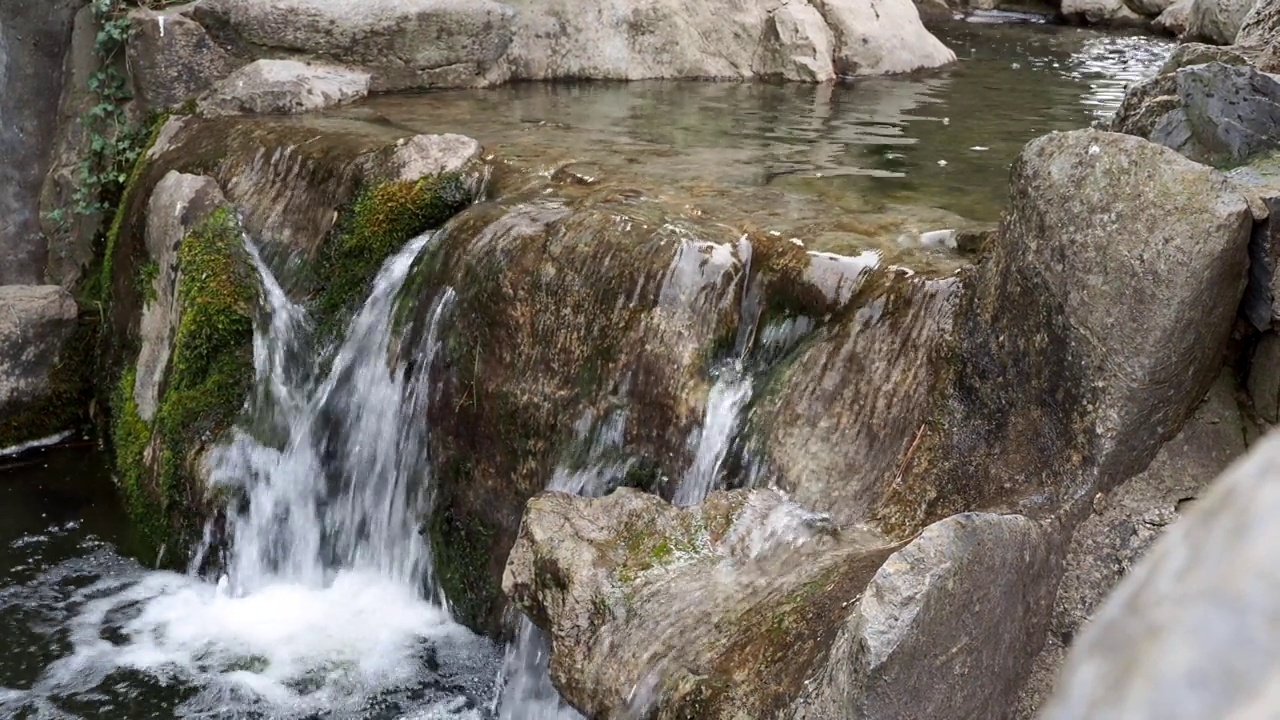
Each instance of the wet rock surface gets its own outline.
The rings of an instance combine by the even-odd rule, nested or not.
[[[289,60],[258,60],[237,70],[214,85],[198,105],[198,113],[207,117],[243,114],[298,114],[316,111],[362,98],[368,93],[370,77],[367,73],[348,70],[344,68]]]
[[[768,490],[714,493],[701,506],[681,510],[645,494],[622,490],[594,500],[547,493],[530,501],[503,585],[532,616],[550,629],[553,641],[552,675],[571,701],[594,716],[710,717],[974,717],[998,713],[1037,626],[1037,609],[1050,600],[1034,579],[1049,571],[1044,535],[1038,524],[1019,516],[965,514],[930,527],[906,547],[884,546],[854,528],[834,528]],[[987,680],[980,690],[935,650],[943,645],[975,658],[969,669]]]
[[[1276,525],[1267,519],[1280,501],[1276,471],[1280,464],[1280,437],[1273,433],[1264,438],[1248,455],[1233,464],[1157,543],[1103,604],[1071,650],[1054,694],[1041,716],[1047,720],[1116,716],[1171,719],[1265,715],[1274,705],[1274,680],[1279,638],[1267,629],[1277,623],[1275,597],[1280,580],[1271,558],[1278,539]]]

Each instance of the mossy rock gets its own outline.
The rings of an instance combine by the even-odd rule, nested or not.
[[[224,207],[213,212],[186,235],[178,252],[179,281],[177,295],[180,317],[164,382],[154,416],[150,423],[141,417],[134,399],[135,372],[131,367],[123,373],[112,402],[112,430],[119,480],[129,514],[155,549],[168,546],[171,558],[185,557],[185,549],[198,532],[207,498],[200,467],[205,450],[229,428],[241,409],[253,378],[252,354],[253,314],[258,292],[254,272],[241,243],[241,229],[232,211]]]

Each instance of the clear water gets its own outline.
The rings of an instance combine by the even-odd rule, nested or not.
[[[227,575],[215,580],[150,570],[140,565],[100,455],[86,447],[39,452],[0,466],[0,718],[491,718],[541,720],[572,718],[546,677],[546,639],[528,622],[506,653],[454,623],[431,575],[431,550],[412,522],[431,505],[430,484],[405,481],[431,472],[424,449],[421,405],[432,390],[429,359],[449,318],[450,294],[441,293],[412,374],[390,366],[389,304],[414,255],[431,240],[422,238],[388,263],[342,345],[318,366],[306,314],[264,275],[264,309],[254,347],[258,382],[249,404],[250,427],[213,458],[219,479],[251,500],[228,520]],[[682,211],[794,233],[817,251],[884,250],[889,262],[902,235],[996,219],[1003,205],[1008,164],[1025,141],[1048,130],[1077,128],[1115,108],[1125,83],[1153,69],[1169,51],[1164,42],[1063,28],[974,26],[954,26],[941,33],[963,59],[952,69],[911,78],[871,79],[829,87],[686,83],[523,85],[494,90],[383,98],[341,112],[376,117],[401,129],[468,132],[509,156],[644,187]],[[691,502],[713,488],[752,386],[736,364],[719,375],[684,478]],[[610,445],[626,415],[581,424],[591,452],[560,467],[547,486],[586,495],[603,493],[627,471]]]

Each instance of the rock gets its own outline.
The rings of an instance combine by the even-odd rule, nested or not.
[[[1259,337],[1250,361],[1247,385],[1254,409],[1264,421],[1274,424],[1280,421],[1280,335],[1273,330],[1264,333]]]
[[[1243,20],[1257,0],[1192,0],[1187,31],[1188,37],[1219,45],[1230,45],[1235,41]]]
[[[58,286],[0,285],[0,448],[6,448],[30,440],[42,438],[71,428],[83,411],[81,401],[83,359],[75,356],[78,349],[73,341],[78,327],[76,302],[66,290]]]
[[[399,140],[384,150],[370,156],[367,171],[385,180],[398,181],[413,181],[425,177],[449,173],[456,173],[469,170],[481,159],[482,148],[479,142],[472,138],[456,134],[418,135]]]
[[[1262,71],[1274,73],[1280,72],[1280,5],[1270,0],[1257,0],[1248,14],[1244,17],[1236,37],[1236,49],[1249,57],[1252,63]]]
[[[1028,144],[1012,168],[1010,211],[955,314],[955,346],[937,413],[924,428],[898,479],[887,488],[873,518],[891,536],[957,511],[998,506],[1043,513],[1108,489],[1145,468],[1161,445],[1176,433],[1218,373],[1246,281],[1252,215],[1247,201],[1222,174],[1139,138],[1091,130],[1046,135]],[[1026,427],[1040,428],[1033,438],[1023,431]]]
[[[136,95],[143,108],[148,111],[159,111],[176,108],[207,90],[216,82],[227,76],[239,63],[213,41],[203,27],[190,16],[191,4],[157,11],[144,8],[133,9],[129,15],[132,27],[127,49],[129,69]]]
[[[551,673],[568,700],[591,716],[697,717],[860,718],[895,717],[965,718],[997,716],[1026,657],[1027,638],[1043,631],[1033,618],[1052,598],[1035,580],[1047,572],[1044,536],[1038,524],[1019,516],[967,514],[938,523],[902,549],[871,544],[852,528],[831,531],[816,517],[769,490],[716,492],[702,505],[684,510],[626,488],[596,500],[549,492],[530,501],[504,577],[504,588],[552,637]],[[940,646],[974,660],[965,673],[955,673],[954,654],[938,654]],[[987,679],[980,687],[967,681],[969,671]]]
[[[953,62],[955,55],[925,29],[911,0],[801,0],[773,7],[763,3],[685,3],[672,0],[644,4],[631,0],[612,0],[589,9],[571,0],[513,0],[521,15],[510,59],[514,78],[543,79],[591,77],[617,79],[672,78],[676,77],[747,78],[757,74],[796,80],[829,81],[837,75],[866,75],[901,72]]]
[[[1260,153],[1280,145],[1280,78],[1260,72],[1251,67],[1239,67],[1212,62],[1178,69],[1174,73],[1156,76],[1131,87],[1112,121],[1112,130],[1140,136],[1174,149],[1191,159],[1208,164],[1237,165]]]
[[[1136,26],[1146,23],[1143,17],[1130,8],[1124,0],[1062,0],[1061,13],[1069,19],[1089,25]]]
[[[1030,682],[1039,691],[1032,703],[1037,705],[1048,697],[1063,656],[1063,645],[1069,645],[1116,584],[1124,579],[1152,546],[1196,501],[1223,470],[1246,451],[1241,411],[1236,402],[1236,381],[1230,372],[1223,373],[1179,434],[1163,446],[1148,468],[1107,495],[1094,500],[1094,513],[1075,530],[1055,603],[1048,642],[1037,664],[1040,678]]]
[[[1186,33],[1190,20],[1190,13],[1192,0],[1176,0],[1167,8],[1152,22],[1152,26],[1155,30],[1179,37]]]
[[[962,288],[958,277],[932,279],[884,274],[872,277],[861,288],[851,311],[816,332],[774,376],[754,404],[748,431],[757,441],[752,453],[764,465],[771,484],[788,491],[803,506],[830,514],[841,524],[866,522],[885,490],[901,470],[902,462],[931,413],[943,374],[943,357],[951,341],[953,317]]]
[[[1248,60],[1231,48],[1192,42],[1186,42],[1176,46],[1168,58],[1156,74],[1161,75],[1172,73],[1181,68],[1200,64],[1213,63],[1239,66],[1248,65]]]
[[[71,289],[78,285],[84,272],[94,259],[93,242],[101,230],[102,217],[100,212],[77,212],[76,190],[80,183],[81,163],[92,141],[84,120],[99,101],[97,94],[90,90],[90,80],[101,68],[102,63],[95,49],[95,39],[99,29],[91,6],[86,5],[75,15],[70,45],[66,54],[63,70],[64,79],[56,119],[57,130],[50,158],[49,169],[43,180],[39,202],[41,228],[47,240],[48,256],[44,274],[46,281]]]
[[[613,0],[588,6],[568,0],[527,0],[464,2],[460,0],[386,0],[354,10],[318,0],[210,0],[197,6],[193,13],[238,57],[248,59],[289,52],[370,72],[373,91],[478,86],[523,79],[772,78],[817,82],[833,81],[837,76],[897,73],[953,62],[954,54],[925,29],[911,0],[795,0],[787,3],[729,0],[692,4],[669,0]]]
[[[1153,18],[1159,16],[1164,12],[1173,4],[1173,0],[1125,0],[1128,7],[1136,13],[1140,15]]]
[[[148,203],[145,239],[147,252],[154,269],[150,283],[150,298],[143,308],[139,326],[140,346],[132,392],[139,418],[150,423],[154,419],[181,315],[178,299],[179,264],[178,255],[185,237],[227,201],[215,181],[207,177],[170,172],[156,186]]]
[[[506,79],[503,58],[511,42],[516,15],[510,6],[491,0],[381,0],[360,4],[338,3],[321,0],[208,0],[195,7],[195,17],[238,56],[253,59],[266,55],[297,54],[367,72],[371,77],[370,90],[378,92],[425,88],[486,86]]]
[[[1280,154],[1273,153],[1255,158],[1250,164],[1232,170],[1227,174],[1255,203],[1255,223],[1250,245],[1250,260],[1249,281],[1241,307],[1241,313],[1259,332],[1271,329],[1280,317],[1280,311],[1275,301],[1280,294],[1280,280],[1275,272],[1280,255]]]
[[[58,105],[63,83],[63,60],[71,40],[73,19],[80,4],[79,0],[7,0],[0,4],[0,159],[0,250],[0,284],[39,283],[43,278],[47,248],[40,228],[39,197],[55,139]]]
[[[244,66],[216,84],[199,103],[198,111],[206,117],[241,114],[297,114],[315,111],[363,98],[368,93],[370,77],[367,73],[348,70],[340,67],[311,64],[290,60],[267,60],[263,59]]]
[[[1066,720],[1107,717],[1176,719],[1265,717],[1275,708],[1275,680],[1280,652],[1280,635],[1270,630],[1280,624],[1280,608],[1274,600],[1280,591],[1280,567],[1272,560],[1280,532],[1273,519],[1280,510],[1280,434],[1273,432],[1211,484],[1210,488],[1156,544],[1107,599],[1072,648],[1054,694],[1041,716],[1044,720]]]

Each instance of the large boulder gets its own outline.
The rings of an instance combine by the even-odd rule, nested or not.
[[[1280,145],[1280,78],[1259,71],[1252,67],[1210,62],[1181,68],[1146,80],[1131,87],[1112,121],[1113,130],[1143,137],[1174,149],[1193,160],[1214,165],[1237,165],[1260,153]]]
[[[1245,451],[1246,423],[1236,397],[1238,387],[1231,371],[1223,372],[1181,432],[1162,447],[1149,467],[1108,494],[1099,494],[1092,502],[1092,514],[1074,531],[1044,648],[1035,664],[1018,709],[1018,717],[1028,718],[1049,697],[1065,652],[1118,582],[1128,575],[1158,539],[1195,505],[1214,479]]]
[[[1235,42],[1243,21],[1257,0],[1193,0],[1190,7],[1189,22],[1186,34],[1192,38],[1220,45],[1229,45]]]
[[[1135,137],[1092,130],[1050,134],[1029,143],[1012,168],[1010,212],[956,313],[954,354],[949,362],[948,388],[874,515],[884,530],[902,533],[958,511],[1001,505],[1042,513],[1110,488],[1145,468],[1162,443],[1174,435],[1217,375],[1245,285],[1253,217],[1247,200],[1223,175],[1165,148]]]
[[[667,0],[645,3],[628,0],[610,0],[588,6],[569,0],[513,0],[521,15],[510,58],[514,78],[544,79],[585,77],[627,79],[675,77],[735,78],[767,76],[796,80],[829,81],[840,75],[865,75],[904,72],[953,62],[954,54],[925,29],[911,0],[799,0],[787,4],[769,1],[690,3]]]
[[[525,0],[465,2],[458,0],[385,0],[356,8],[312,0],[209,0],[194,7],[194,14],[233,56],[246,59],[298,54],[370,73],[373,91],[437,87],[482,86],[518,79],[595,78],[607,79],[764,77],[815,82],[833,81],[837,76],[897,73],[953,62],[954,54],[925,29],[911,0],[764,0],[687,3],[675,1],[610,0],[586,5],[566,0]]]
[[[960,718],[997,716],[1013,687],[1051,595],[1046,536],[1040,525],[1020,516],[967,514],[933,525],[905,547],[887,545],[855,527],[838,528],[767,490],[714,493],[700,506],[681,510],[649,495],[623,489],[597,500],[549,492],[530,501],[504,577],[504,588],[552,636],[552,677],[573,705],[595,717]],[[955,654],[967,657],[966,673],[955,673]]]
[[[1233,464],[1160,540],[1107,600],[1081,634],[1070,653],[1054,694],[1041,716],[1044,720],[1068,720],[1107,717],[1173,720],[1238,717],[1268,717],[1274,710],[1280,648],[1280,607],[1275,600],[1280,590],[1280,567],[1274,561],[1274,551],[1280,541],[1280,527],[1272,520],[1280,505],[1280,433],[1264,438],[1246,457]]]
[[[511,7],[492,0],[380,0],[362,3],[338,3],[319,0],[210,0],[195,7],[194,15],[235,57],[252,58],[302,54],[312,59],[348,66],[370,74],[372,91],[489,85],[506,79],[503,61],[514,32],[516,13]]]
[[[198,111],[205,117],[241,114],[297,114],[316,111],[363,98],[368,92],[371,77],[366,73],[338,67],[305,63],[293,60],[270,60],[262,59],[244,66],[214,85],[198,105]]]
[[[37,283],[43,280],[47,244],[40,232],[39,197],[56,133],[59,99],[63,83],[63,61],[71,40],[73,18],[81,3],[77,0],[8,0],[0,5],[0,159],[0,254],[0,284]]]
[[[69,293],[59,286],[0,285],[0,449],[70,429],[83,413],[83,386],[84,358],[76,356],[81,349],[76,342],[78,323],[77,305]]]

